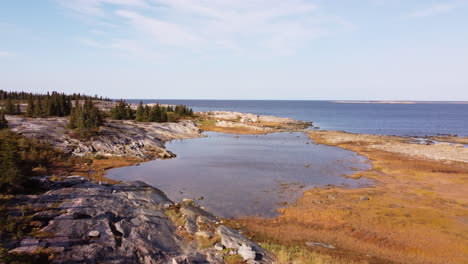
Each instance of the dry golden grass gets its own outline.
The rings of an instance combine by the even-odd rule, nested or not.
[[[282,215],[273,219],[250,218],[238,220],[246,230],[259,241],[267,241],[286,246],[303,246],[308,241],[320,242],[335,245],[337,249],[327,250],[326,254],[344,259],[374,263],[419,263],[423,264],[440,263],[454,264],[468,263],[468,167],[467,163],[447,162],[417,159],[372,148],[375,143],[396,141],[400,142],[399,138],[381,136],[373,137],[372,142],[363,139],[362,135],[350,141],[332,141],[326,132],[316,132],[310,136],[318,143],[328,144],[355,151],[369,158],[373,163],[374,168],[357,174],[377,181],[373,188],[349,189],[336,188],[324,189],[315,189],[305,192],[303,197],[292,206],[282,210]],[[360,200],[364,196],[370,200]],[[330,195],[337,199],[329,199]]]
[[[443,142],[447,142],[463,144],[468,144],[468,137],[462,137],[448,136],[442,137],[443,136],[439,137],[433,137],[433,139],[439,141]]]
[[[106,178],[105,175],[107,170],[115,168],[130,166],[143,162],[144,160],[138,158],[132,157],[105,157],[107,158],[90,159],[87,161],[83,161],[76,163],[73,170],[73,174],[80,175],[88,178],[94,181],[101,181],[106,182],[112,184],[118,183],[118,181]]]
[[[311,251],[303,246],[288,246],[271,243],[262,243],[262,247],[275,254],[276,260],[279,264],[288,264],[292,263],[299,264],[308,264],[312,263],[317,264],[366,264],[370,263],[366,260],[355,260],[343,257],[337,256],[333,256],[329,254]]]
[[[271,131],[266,131],[245,127],[222,127],[214,125],[201,125],[200,128],[205,131],[209,131],[227,133],[231,134],[248,135],[259,135],[273,132]]]

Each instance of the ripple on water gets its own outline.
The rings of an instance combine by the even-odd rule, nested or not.
[[[177,154],[177,158],[166,160],[155,160],[136,166],[113,169],[108,172],[108,177],[117,180],[141,180],[162,190],[174,201],[179,201],[183,198],[204,198],[198,202],[210,211],[222,217],[258,216],[269,217],[277,215],[277,209],[286,203],[294,201],[301,195],[301,191],[314,187],[329,184],[346,186],[351,188],[369,184],[370,180],[362,179],[357,180],[343,177],[344,175],[367,169],[369,165],[365,158],[353,152],[329,146],[315,144],[304,133],[277,133],[266,135],[243,135],[237,136],[222,133],[208,132],[206,138],[183,140],[175,140],[165,145],[169,150]]]

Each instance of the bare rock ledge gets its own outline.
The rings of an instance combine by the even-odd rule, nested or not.
[[[237,230],[221,225],[221,221],[193,203],[174,204],[163,192],[142,182],[129,182],[113,185],[100,185],[79,176],[70,176],[59,182],[43,181],[52,190],[40,195],[26,195],[15,198],[35,208],[46,208],[33,216],[33,220],[39,221],[43,224],[36,236],[23,238],[10,252],[21,254],[33,254],[39,247],[55,253],[52,263],[224,263],[223,256],[230,251],[237,252],[248,263],[273,263],[271,255],[259,245],[240,234]],[[190,222],[194,230],[186,230],[185,225]],[[219,247],[229,249],[221,251]]]

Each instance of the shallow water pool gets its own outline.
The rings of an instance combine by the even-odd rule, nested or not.
[[[370,167],[365,158],[353,152],[329,146],[315,144],[304,133],[277,133],[265,135],[236,135],[212,132],[207,132],[205,138],[172,141],[166,144],[167,149],[177,154],[177,158],[166,160],[155,160],[135,166],[113,169],[108,172],[107,177],[117,180],[129,181],[140,180],[152,185],[164,191],[172,201],[179,201],[185,198],[204,198],[197,202],[218,216],[225,217],[257,216],[268,217],[277,215],[277,209],[298,198],[304,190],[328,184],[346,186],[351,188],[364,185],[369,185],[370,181],[365,179],[355,180],[343,176]]]

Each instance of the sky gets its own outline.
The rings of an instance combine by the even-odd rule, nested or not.
[[[5,0],[0,2],[0,90],[42,92],[48,91],[75,92],[100,95],[112,98],[145,99],[263,99],[286,100],[377,100],[468,101],[468,0],[210,0]]]

